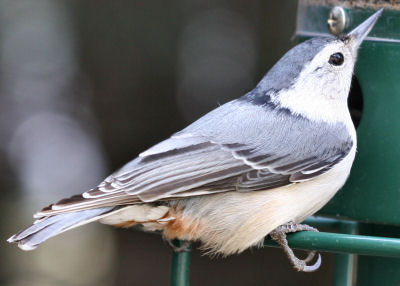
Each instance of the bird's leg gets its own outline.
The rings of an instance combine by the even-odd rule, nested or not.
[[[175,244],[172,240],[168,239],[167,238],[167,242],[174,252],[186,252],[190,251],[190,241],[185,240],[181,240],[181,242],[179,246]]]
[[[269,234],[271,238],[279,244],[288,257],[290,261],[294,267],[297,271],[310,272],[316,271],[320,267],[321,263],[321,257],[318,252],[318,258],[315,264],[311,266],[307,265],[314,257],[317,252],[313,251],[309,252],[307,257],[303,260],[296,257],[292,249],[289,247],[287,239],[287,233],[291,233],[301,231],[313,231],[318,232],[318,230],[310,226],[303,224],[298,224],[294,222],[289,222],[285,224],[278,227]]]

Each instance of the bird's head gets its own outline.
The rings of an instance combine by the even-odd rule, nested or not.
[[[289,109],[294,112],[316,119],[326,116],[326,108],[331,109],[333,116],[335,112],[334,106],[347,106],[347,98],[349,93],[353,71],[357,56],[358,49],[364,39],[372,28],[382,12],[382,8],[349,33],[338,37],[313,38],[302,43],[296,46],[289,51],[278,61],[257,86],[252,100],[261,100],[263,95],[276,104]]]

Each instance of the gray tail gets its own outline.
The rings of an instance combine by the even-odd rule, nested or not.
[[[99,219],[104,216],[109,214],[115,208],[111,207],[104,207],[102,208],[98,208],[75,212],[61,214],[45,217],[35,221],[33,225],[19,232],[8,239],[8,242],[13,243],[17,243],[20,248],[27,251],[35,249],[40,244],[50,238],[70,229]]]

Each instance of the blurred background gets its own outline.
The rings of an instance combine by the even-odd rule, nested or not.
[[[0,180],[2,185],[0,208],[0,285],[167,285],[169,281],[171,250],[158,235],[94,224],[68,232],[51,240],[33,252],[26,253],[5,242],[9,236],[32,222],[32,213],[61,198],[82,192],[96,185],[107,175],[147,148],[177,131],[212,109],[249,91],[274,63],[294,44],[296,1],[245,1],[153,0],[147,1],[63,0],[0,0]],[[298,274],[292,268],[280,249],[265,248],[250,250],[238,256],[211,259],[194,249],[192,260],[191,285],[331,285],[332,269],[332,256],[324,253],[322,270],[312,274]]]

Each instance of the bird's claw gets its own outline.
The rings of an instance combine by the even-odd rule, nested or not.
[[[190,250],[190,242],[185,240],[181,241],[180,241],[179,245],[176,245],[173,241],[168,239],[167,241],[169,245],[175,253],[176,252],[189,252]]]
[[[279,244],[288,257],[290,261],[294,267],[297,271],[308,272],[312,272],[317,270],[321,265],[322,260],[320,255],[318,252],[318,257],[316,262],[312,265],[307,265],[307,263],[311,262],[317,252],[315,251],[310,251],[307,256],[304,260],[302,260],[296,257],[293,251],[289,246],[287,240],[287,233],[302,231],[313,231],[317,232],[318,230],[310,226],[303,224],[298,224],[294,222],[290,222],[280,226],[274,230],[270,234],[271,238]]]
[[[318,252],[318,258],[316,262],[312,265],[307,265],[308,262],[311,262],[307,260],[308,256],[306,259],[302,260],[301,260],[297,258],[297,261],[291,261],[295,269],[300,272],[313,272],[317,270],[318,270],[321,265],[322,261],[321,255]]]

